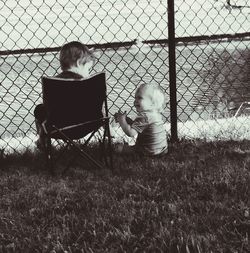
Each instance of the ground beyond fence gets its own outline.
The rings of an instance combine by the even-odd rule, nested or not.
[[[69,41],[78,40],[95,48],[98,60],[92,72],[106,70],[107,76],[109,105],[111,117],[118,109],[127,110],[131,115],[135,115],[132,106],[134,90],[140,82],[158,82],[165,91],[168,98],[171,92],[172,104],[168,103],[164,114],[166,125],[172,135],[179,136],[209,138],[213,129],[212,137],[225,138],[250,138],[247,126],[249,122],[248,117],[231,117],[243,101],[250,101],[249,82],[250,57],[249,46],[250,31],[249,8],[247,0],[238,1],[210,0],[175,1],[173,6],[170,1],[127,0],[65,1],[61,0],[17,1],[8,0],[0,3],[0,11],[1,67],[0,71],[1,87],[1,109],[0,113],[1,149],[19,152],[20,148],[34,146],[35,136],[33,110],[36,104],[42,101],[40,79],[41,75],[54,75],[59,72],[58,55],[61,45]],[[172,90],[169,88],[171,79]],[[115,125],[114,129],[120,134]]]

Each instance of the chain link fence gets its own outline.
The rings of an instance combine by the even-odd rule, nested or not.
[[[249,138],[249,117],[233,117],[242,103],[250,100],[249,76],[250,72],[250,53],[249,49],[250,23],[249,15],[250,11],[250,3],[246,0],[241,0],[196,1],[175,1],[176,51],[176,77],[178,109],[178,120],[183,121],[178,124],[179,135],[192,138],[197,137],[211,139],[235,138],[236,139]],[[249,106],[246,104],[237,116],[244,115],[248,115]]]
[[[190,138],[210,138],[212,129],[212,135],[219,138],[248,137],[248,117],[232,117],[243,101],[250,101],[249,85],[250,54],[249,50],[250,26],[249,14],[250,8],[248,1],[208,0],[174,0],[174,10],[168,9],[168,1],[156,0],[83,0],[18,0],[6,0],[0,2],[0,50],[1,107],[0,116],[1,150],[18,152],[25,147],[33,147],[36,139],[33,111],[36,104],[42,102],[40,79],[42,75],[54,76],[60,72],[58,53],[62,45],[73,40],[78,40],[94,48],[97,60],[92,72],[105,71],[107,75],[108,93],[108,101],[111,116],[119,109],[126,111],[133,117],[135,113],[133,106],[133,97],[136,87],[143,82],[154,82],[159,83],[169,98],[169,70],[174,63],[177,70],[175,74],[177,106],[178,136]],[[176,55],[175,63],[169,62],[169,50],[168,19],[169,15],[174,15],[175,37],[174,42]],[[170,103],[167,103],[164,115],[167,129],[170,130]],[[112,125],[118,135],[121,133],[112,120]],[[245,106],[244,114],[249,106]]]

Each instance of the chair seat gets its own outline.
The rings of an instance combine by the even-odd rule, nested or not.
[[[49,132],[48,129],[50,127],[46,127],[46,131],[49,133],[50,137],[50,138],[57,139],[63,139],[63,137],[61,133],[62,132],[70,138],[73,139],[79,139],[83,138],[90,133],[94,131],[97,131],[100,127],[104,126],[104,122],[105,118],[103,118],[99,121],[89,122],[88,124],[84,123],[83,122],[81,126],[81,123],[76,126],[72,125],[70,126],[66,126],[55,129],[53,129],[53,126]],[[56,130],[59,129],[60,131]]]

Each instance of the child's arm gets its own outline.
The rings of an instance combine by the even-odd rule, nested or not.
[[[121,111],[117,111],[119,112],[115,113],[115,119],[120,125],[125,134],[129,136],[130,137],[135,137],[133,136],[137,135],[137,131],[131,127],[131,124],[128,124],[132,122],[127,122],[126,118],[127,118],[126,112],[122,113]],[[132,121],[130,118],[129,121]]]

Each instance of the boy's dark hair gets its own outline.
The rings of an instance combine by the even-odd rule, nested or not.
[[[70,69],[72,66],[76,66],[77,65],[77,61],[81,61],[81,64],[85,64],[87,62],[91,60],[94,60],[94,56],[92,51],[86,46],[80,42],[76,41],[72,41],[64,45],[61,49],[59,58],[60,62],[61,68],[63,71]]]

